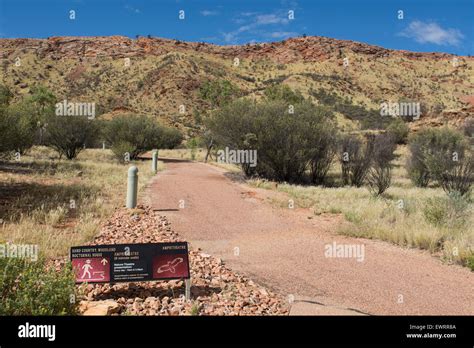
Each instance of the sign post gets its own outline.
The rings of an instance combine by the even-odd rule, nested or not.
[[[187,279],[185,279],[185,297],[186,301],[189,301],[191,296],[191,278]]]
[[[180,279],[185,279],[185,291],[186,299],[190,299],[190,290],[191,284],[188,254],[188,246],[186,242],[172,242],[166,243],[126,244],[96,245],[71,247],[70,257],[76,278],[76,283],[105,283],[150,281]]]

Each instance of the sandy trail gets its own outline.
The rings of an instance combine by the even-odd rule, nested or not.
[[[379,314],[474,315],[474,273],[460,266],[447,265],[423,251],[403,248],[379,241],[346,237],[335,234],[332,229],[342,220],[333,216],[317,216],[308,220],[309,213],[305,211],[280,208],[268,201],[278,193],[252,188],[229,179],[225,171],[210,165],[176,160],[165,160],[166,169],[155,177],[147,192],[147,197],[152,207],[168,217],[175,231],[184,237],[195,246],[223,259],[229,267],[242,273],[280,293],[296,300],[292,312],[296,314],[355,314],[360,313]],[[325,258],[325,245],[335,243],[340,244],[365,244],[365,258],[361,263],[355,258]]]

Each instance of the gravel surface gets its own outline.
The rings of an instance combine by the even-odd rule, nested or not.
[[[79,287],[85,292],[80,305],[80,311],[86,315],[234,315],[287,315],[289,308],[284,299],[247,278],[232,271],[225,266],[221,259],[191,248],[189,252],[192,283],[190,301],[186,301],[184,297],[184,285],[182,280],[141,282],[131,283],[118,283],[114,285],[84,284]],[[163,242],[185,241],[179,235],[172,231],[170,224],[165,217],[145,206],[140,206],[134,210],[118,209],[110,219],[103,225],[99,234],[90,244],[152,243]]]

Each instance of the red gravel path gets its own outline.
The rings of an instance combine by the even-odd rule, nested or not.
[[[306,219],[309,214],[303,211],[278,208],[268,202],[272,192],[248,187],[230,180],[223,170],[201,163],[177,161],[166,161],[166,169],[156,176],[147,192],[147,196],[153,208],[167,216],[174,230],[194,245],[215,256],[222,258],[228,266],[283,295],[323,304],[324,312],[315,308],[313,313],[338,314],[341,308],[352,309],[371,314],[383,314],[474,315],[474,273],[460,266],[446,265],[426,252],[398,247],[384,242],[340,236],[330,231],[342,221],[338,217],[322,216]],[[325,245],[334,243],[341,244],[365,244],[365,260],[359,263],[355,258],[328,258],[324,256]],[[185,205],[180,209],[180,201]]]

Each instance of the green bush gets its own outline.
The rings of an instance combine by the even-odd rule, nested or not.
[[[427,145],[427,150],[425,156],[425,162],[431,175],[437,180],[441,182],[443,173],[450,170],[452,167],[456,166],[456,162],[458,162],[464,158],[465,153],[468,149],[468,145],[462,133],[450,128],[433,129]]]
[[[460,160],[454,162],[454,164],[444,171],[440,176],[440,183],[444,191],[448,193],[452,193],[456,192],[463,196],[469,196],[471,192],[471,187],[474,180],[474,157],[472,153],[464,155]]]
[[[41,259],[36,262],[32,262],[28,260],[16,258],[0,258],[0,315],[71,315],[77,313],[75,278],[71,267],[65,267],[60,271],[45,268],[45,262]]]
[[[28,116],[28,114],[19,109],[13,107],[7,108],[0,106],[0,132],[2,135],[0,139],[0,153],[9,153],[18,151],[21,154],[25,153],[34,143],[36,134],[36,126],[32,124]]]
[[[336,130],[331,121],[332,113],[325,107],[317,107],[306,101],[294,105],[294,113],[289,113],[288,101],[267,99],[259,103],[248,100],[240,100],[232,103],[215,112],[207,121],[207,125],[212,134],[215,141],[223,147],[227,146],[233,149],[244,150],[257,150],[258,159],[257,166],[253,168],[247,165],[242,166],[246,175],[256,174],[267,179],[291,182],[303,181],[305,173],[311,160],[315,157],[317,144],[325,143],[320,139],[329,136],[336,136]],[[329,154],[328,150],[320,152]]]
[[[372,143],[370,146],[372,148],[371,155],[372,160],[369,171],[366,178],[370,190],[376,197],[382,194],[391,186],[392,168],[391,162],[394,158],[394,153],[396,148],[395,137],[391,134],[380,134],[375,136],[370,137],[368,141]]]
[[[13,95],[11,93],[8,88],[0,84],[0,153],[7,156],[12,153],[17,151],[21,154],[25,153],[34,143],[37,129],[37,122],[34,116],[35,110],[32,103],[24,100],[15,104],[9,104]]]
[[[207,80],[200,86],[199,91],[200,97],[210,103],[212,107],[217,107],[225,105],[232,101],[235,98],[241,95],[241,93],[238,87],[234,85],[229,81],[224,79]]]
[[[9,88],[8,87],[1,84],[0,85],[0,106],[3,105],[9,105],[10,101],[13,96],[13,95]]]
[[[292,105],[298,104],[303,102],[304,98],[299,91],[293,91],[289,86],[280,84],[276,84],[265,89],[264,93],[265,97],[268,101],[284,101]]]
[[[116,158],[121,162],[125,162],[127,160],[132,160],[131,155],[135,149],[134,145],[126,141],[117,141],[116,143],[112,144],[111,149]],[[126,160],[126,154],[130,155],[129,156]]]
[[[396,118],[390,123],[386,129],[387,133],[392,135],[394,138],[396,143],[399,144],[406,144],[409,132],[409,128],[405,122],[400,118]]]
[[[472,180],[473,168],[472,157],[468,143],[462,133],[450,128],[443,128],[439,129],[426,129],[422,130],[410,138],[409,145],[410,155],[407,164],[407,169],[410,177],[417,186],[426,187],[431,179],[436,180],[447,192],[458,191],[462,194],[466,194],[469,191]]]
[[[324,184],[326,181],[327,174],[332,164],[338,149],[338,134],[334,131],[334,127],[329,123],[320,124],[318,131],[314,136],[310,151],[310,162],[309,162],[311,178],[311,183],[318,185]]]
[[[472,270],[470,271],[474,271],[474,254],[472,254],[472,256],[471,254],[467,260],[466,265]]]
[[[423,213],[426,221],[436,226],[442,226],[452,228],[461,228],[467,225],[471,213],[469,200],[457,193],[452,193],[445,197],[440,197],[430,198],[423,209]]]
[[[462,127],[462,130],[465,136],[471,139],[471,141],[474,136],[474,118],[468,118],[464,123]]]
[[[358,187],[362,186],[364,182],[371,165],[373,146],[372,142],[364,141],[361,137],[354,135],[345,135],[341,140],[340,159],[342,174],[342,179],[344,184]]]
[[[455,130],[448,128],[444,128],[436,129],[430,128],[422,130],[410,137],[408,147],[410,154],[407,163],[407,170],[410,177],[414,184],[421,187],[426,187],[430,180],[434,179],[441,182],[443,173],[453,168],[456,164],[454,154],[456,154],[457,159],[463,159],[467,146],[465,139],[461,133]]]
[[[328,92],[322,88],[317,89],[319,90],[310,89],[309,94],[318,100],[320,104],[328,106],[333,110],[342,114],[350,120],[359,121],[362,129],[385,129],[388,125],[390,121],[390,118],[381,116],[379,111],[374,109],[368,109],[361,105],[353,104],[352,100],[348,98],[344,98],[334,93]]]
[[[194,160],[196,159],[196,155],[198,144],[198,139],[194,138],[193,138],[189,140],[186,145],[187,145],[187,148],[191,150],[191,159]]]
[[[85,145],[89,143],[93,143],[97,140],[99,129],[97,123],[97,121],[91,120],[84,116],[58,116],[54,115],[49,118],[46,128],[45,139],[45,145],[52,148],[58,152],[60,156],[64,156],[70,160],[76,158],[79,153],[83,150]]]
[[[123,160],[125,152],[128,152],[131,160],[136,159],[139,155],[152,149],[169,148],[173,148],[181,143],[183,137],[178,130],[162,126],[156,121],[149,117],[142,115],[123,115],[104,122],[103,129],[103,135],[107,143],[111,144],[112,149],[119,160]]]
[[[175,148],[181,144],[183,140],[183,136],[179,130],[175,128],[165,127],[163,127],[162,132],[160,146],[160,148],[172,149]]]

